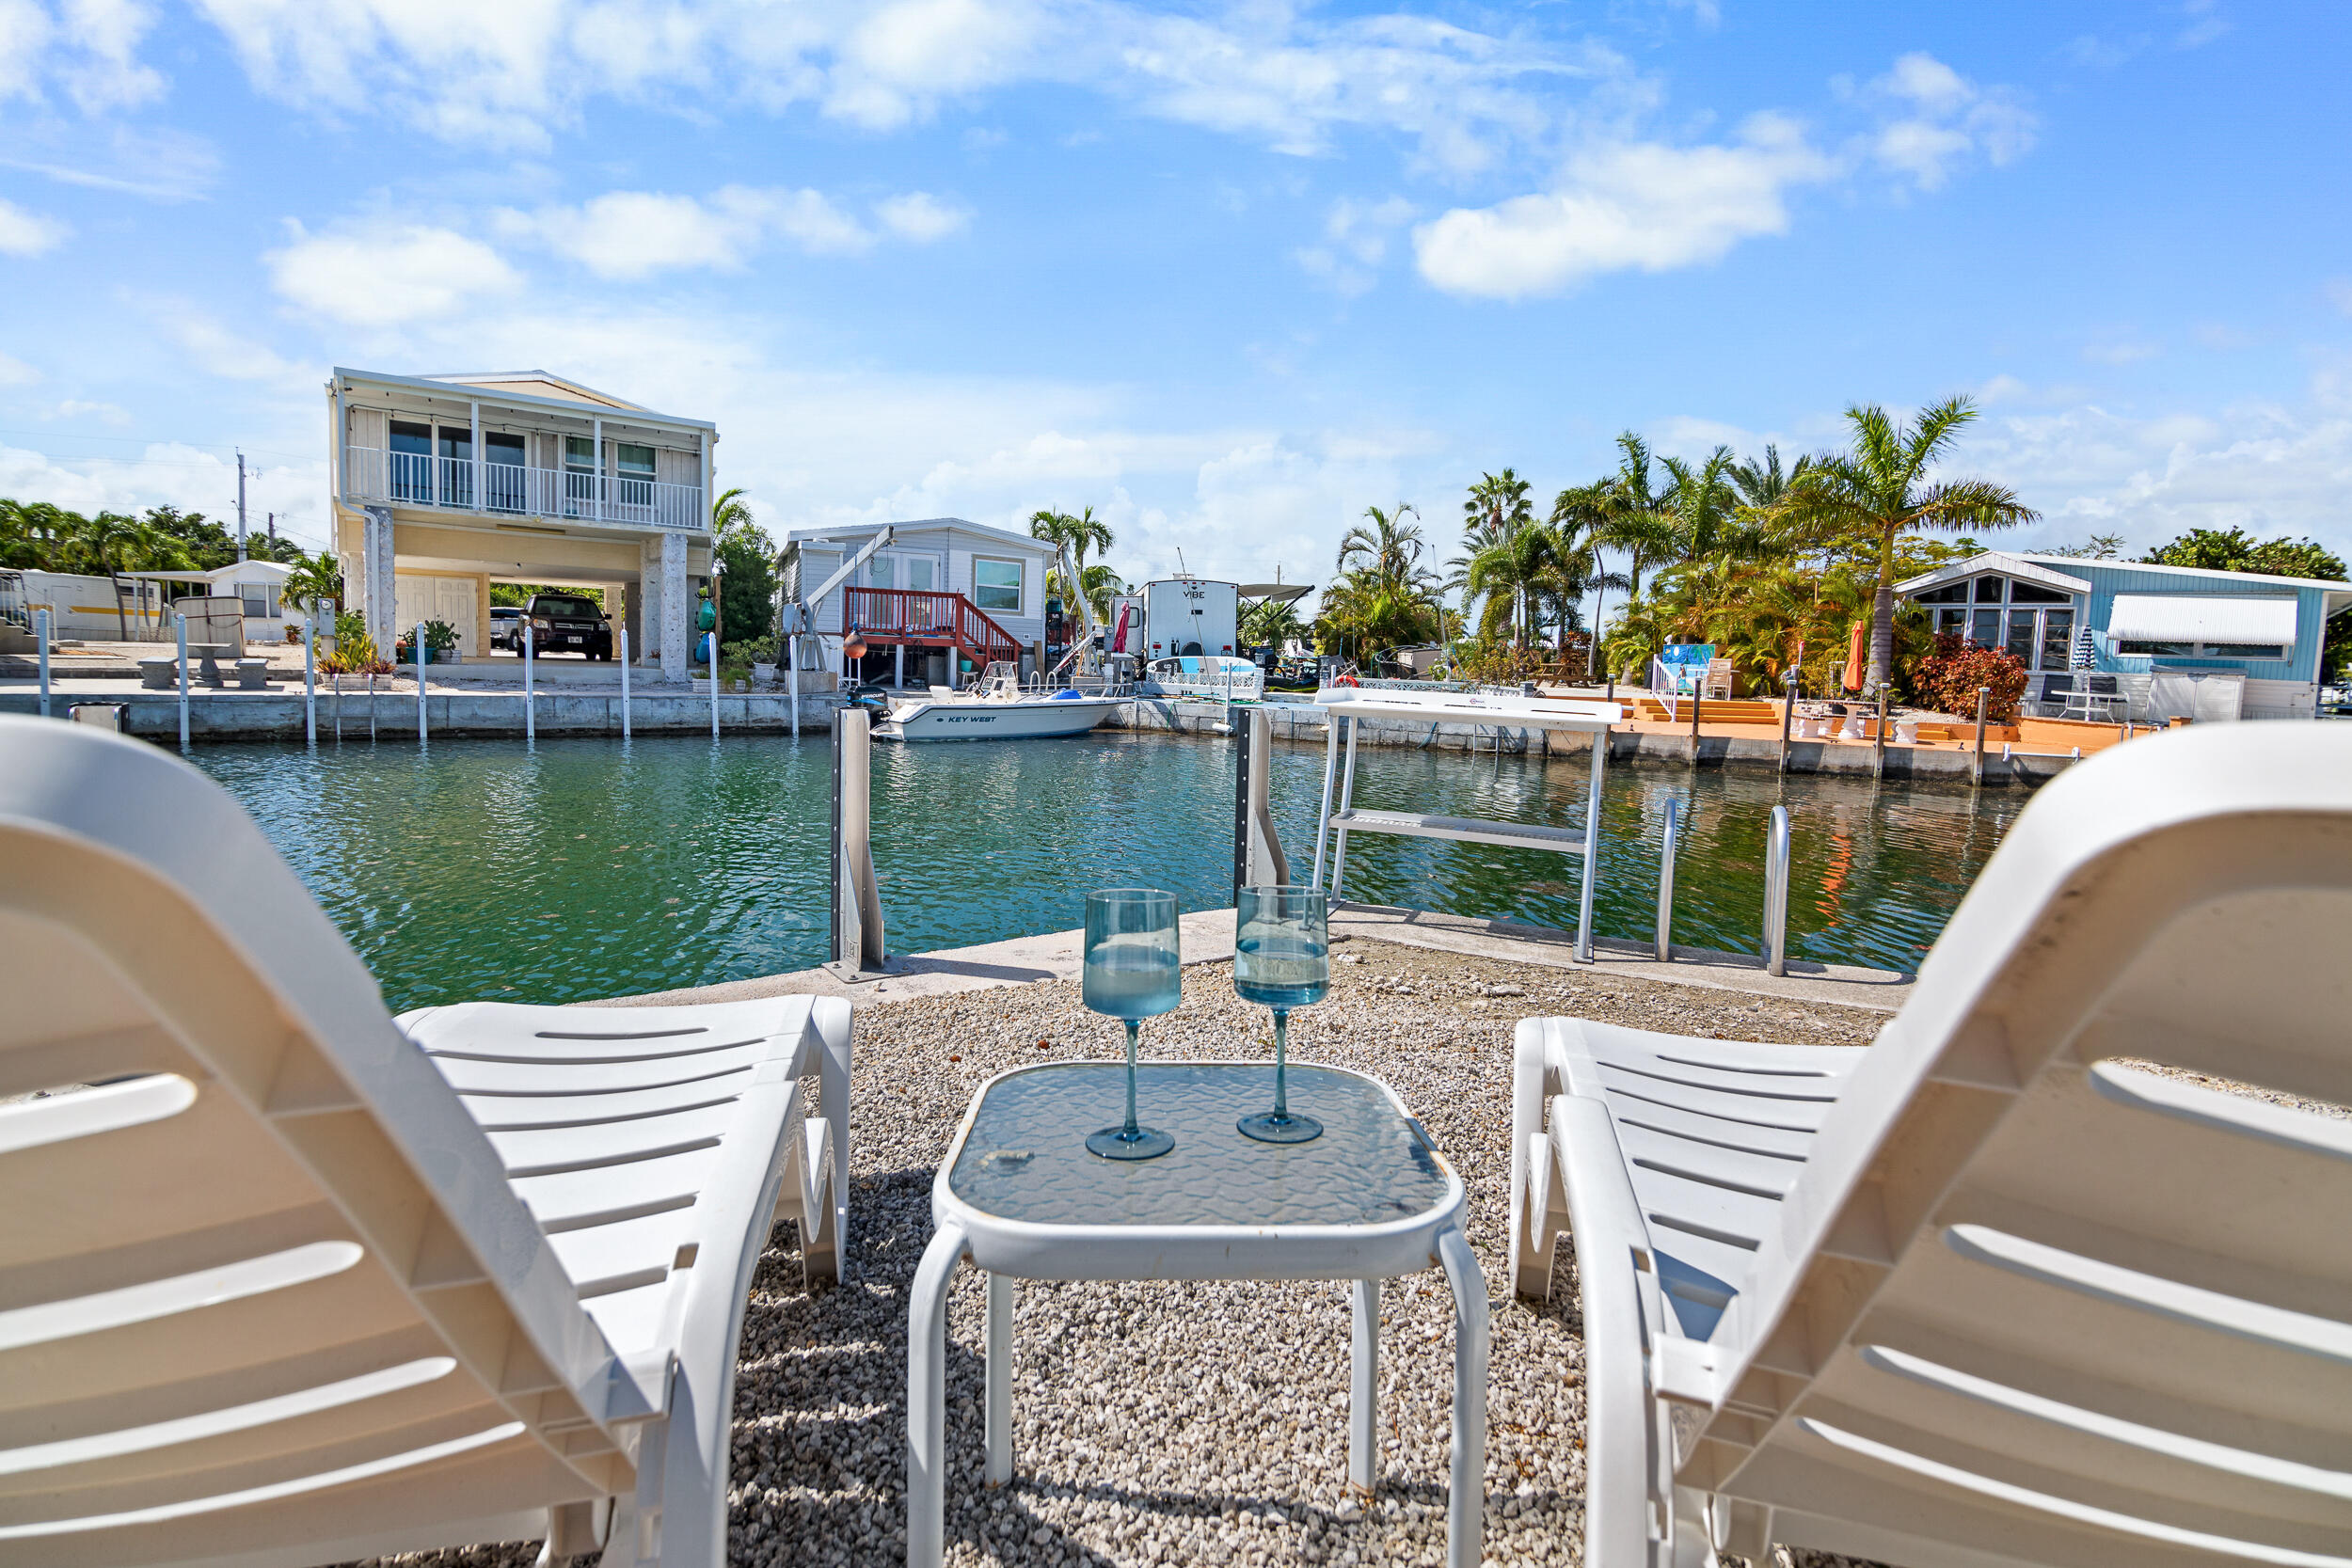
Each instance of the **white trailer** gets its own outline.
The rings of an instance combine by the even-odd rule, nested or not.
[[[1237,584],[1185,578],[1150,582],[1144,586],[1147,656],[1152,660],[1186,657],[1226,657],[1239,654],[1239,590]]]

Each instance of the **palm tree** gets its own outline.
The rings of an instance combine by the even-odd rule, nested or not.
[[[1416,574],[1423,549],[1419,523],[1407,524],[1403,520],[1408,513],[1418,519],[1418,510],[1407,502],[1400,502],[1387,512],[1371,505],[1364,510],[1373,526],[1353,525],[1340,542],[1335,569],[1345,574],[1359,559],[1379,578],[1391,583],[1406,581]]]
[[[1878,405],[1854,405],[1846,412],[1854,441],[1851,451],[1821,457],[1791,483],[1778,512],[1800,536],[1819,540],[1849,538],[1875,549],[1878,569],[1867,687],[1874,691],[1885,682],[1892,660],[1894,637],[1894,565],[1897,538],[1919,529],[1990,529],[2030,523],[2040,516],[2009,488],[1975,478],[1929,483],[1926,476],[1978,414],[1970,399],[1957,395],[1921,412],[1914,425],[1900,425]]]
[[[1029,518],[1030,536],[1052,544],[1068,552],[1072,567],[1080,584],[1092,583],[1085,561],[1090,549],[1106,554],[1115,539],[1106,523],[1095,516],[1089,504],[1077,516],[1041,509]],[[1075,602],[1066,596],[1065,603]]]
[[[755,518],[743,487],[733,487],[724,491],[714,500],[711,511],[711,523],[714,538],[722,538],[739,530],[747,530],[755,525]]]
[[[1775,507],[1784,499],[1789,486],[1809,469],[1814,460],[1810,455],[1801,455],[1788,470],[1784,471],[1776,445],[1768,444],[1761,463],[1755,459],[1743,460],[1731,469],[1729,477],[1745,507],[1759,513],[1767,512]]]
[[[340,608],[342,591],[342,580],[339,565],[331,552],[322,550],[314,556],[299,555],[281,591],[286,598],[315,608],[321,604],[332,604]]]
[[[1553,537],[1552,550],[1565,571],[1577,584],[1573,601],[1563,598],[1560,639],[1564,646],[1573,606],[1587,593],[1594,594],[1594,626],[1598,627],[1601,605],[1608,588],[1629,588],[1629,575],[1605,568],[1602,551],[1610,542],[1609,528],[1614,516],[1615,489],[1607,480],[1564,490],[1556,497],[1548,526]],[[1599,641],[1597,636],[1588,644],[1587,676],[1592,677],[1597,670]]]
[[[87,520],[78,531],[78,545],[91,562],[104,571],[113,586],[121,641],[128,641],[127,616],[122,604],[120,575],[125,553],[138,545],[138,526],[133,518],[108,511]]]
[[[1098,625],[1106,624],[1110,618],[1109,603],[1113,596],[1127,592],[1126,586],[1118,574],[1105,564],[1098,562],[1082,568],[1080,579],[1083,585],[1085,601]],[[1059,567],[1049,568],[1047,576],[1047,594],[1061,597],[1065,605],[1075,605],[1077,598]]]

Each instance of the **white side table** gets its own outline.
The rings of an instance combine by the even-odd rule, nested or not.
[[[1102,1160],[1084,1148],[1084,1130],[1118,1121],[1123,1110],[1123,1066],[1110,1063],[1046,1063],[992,1078],[977,1095],[933,1183],[934,1235],[915,1274],[909,1324],[908,1568],[936,1568],[944,1548],[945,1312],[950,1282],[961,1260],[987,1271],[986,1477],[993,1485],[1010,1480],[1012,1280],[1354,1279],[1348,1479],[1369,1489],[1375,1467],[1378,1281],[1442,1266],[1454,1296],[1456,1322],[1448,1558],[1450,1568],[1475,1568],[1483,1526],[1488,1313],[1486,1279],[1462,1232],[1466,1203],[1462,1181],[1389,1086],[1362,1073],[1292,1062],[1289,1099],[1325,1123],[1323,1137],[1297,1146],[1257,1143],[1237,1132],[1236,1118],[1271,1101],[1271,1063],[1144,1063],[1137,1070],[1141,1119],[1174,1134],[1176,1149],[1162,1158],[1131,1163]]]

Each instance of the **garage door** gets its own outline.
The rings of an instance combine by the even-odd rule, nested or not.
[[[477,584],[474,578],[428,576],[418,574],[395,574],[396,620],[404,634],[422,621],[440,620],[456,630],[459,651],[469,658],[484,656],[477,636]]]

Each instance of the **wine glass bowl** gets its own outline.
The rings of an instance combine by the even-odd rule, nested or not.
[[[1243,1000],[1272,1008],[1276,1030],[1275,1105],[1272,1111],[1243,1117],[1236,1126],[1243,1134],[1264,1143],[1310,1142],[1324,1132],[1318,1119],[1289,1111],[1286,1089],[1286,1035],[1289,1010],[1321,1002],[1328,992],[1327,895],[1318,889],[1285,884],[1244,887],[1236,895],[1235,990]]]
[[[1175,1139],[1164,1131],[1139,1126],[1136,1113],[1136,1071],[1140,1020],[1172,1011],[1182,1000],[1177,903],[1174,895],[1155,889],[1113,889],[1086,895],[1082,990],[1084,1004],[1089,1010],[1123,1021],[1126,1026],[1126,1114],[1123,1125],[1097,1131],[1085,1140],[1089,1149],[1104,1158],[1142,1161],[1172,1150]]]

